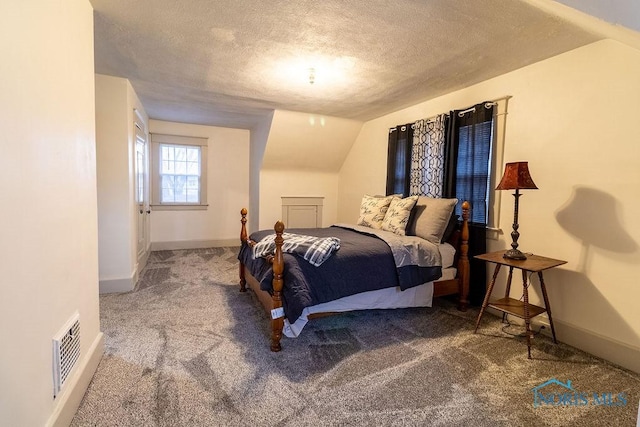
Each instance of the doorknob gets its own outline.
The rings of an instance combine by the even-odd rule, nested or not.
[[[139,211],[139,214],[143,214],[143,210],[141,208]]]
[[[147,210],[146,213],[149,214],[151,213],[151,210]]]

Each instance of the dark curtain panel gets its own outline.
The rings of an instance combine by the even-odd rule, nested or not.
[[[401,194],[405,197],[409,196],[410,180],[411,157],[413,134],[413,130],[412,123],[404,125],[400,125],[395,128],[390,129],[389,134],[387,169],[387,174],[386,195],[395,194]]]
[[[473,305],[481,305],[486,290],[486,263],[472,257],[486,252],[487,200],[490,170],[489,166],[493,128],[493,105],[489,103],[480,103],[469,109],[463,110],[455,110],[450,113],[446,127],[444,179],[443,197],[448,198],[456,197],[461,201],[467,200],[471,203],[472,211],[470,222],[470,243],[469,252],[471,267],[470,300]],[[460,202],[456,208],[456,213],[461,214]]]

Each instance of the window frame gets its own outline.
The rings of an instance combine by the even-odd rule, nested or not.
[[[208,145],[208,138],[151,133],[151,206],[153,210],[206,210],[208,207],[207,199]],[[198,146],[200,149],[200,172],[199,203],[182,202],[176,203],[166,203],[161,202],[161,179],[160,150],[162,145],[177,146]]]
[[[487,239],[498,240],[503,232],[500,227],[500,214],[502,195],[503,191],[495,190],[504,172],[504,153],[506,129],[506,121],[508,113],[508,103],[512,96],[506,96],[494,101],[494,124],[492,143],[490,155],[489,174],[490,179],[489,186],[489,190],[487,220]]]

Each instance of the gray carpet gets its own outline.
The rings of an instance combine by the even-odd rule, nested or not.
[[[215,248],[211,249],[153,252],[134,292],[100,296],[101,327],[106,337],[106,351],[72,424],[76,426],[298,426],[352,425],[524,426],[635,426],[640,396],[640,375],[617,367],[565,345],[555,345],[543,334],[534,338],[533,360],[527,360],[525,340],[502,333],[500,320],[487,314],[477,335],[472,333],[477,310],[460,314],[448,300],[436,301],[433,308],[356,312],[312,320],[298,339],[283,338],[283,352],[273,353],[268,349],[269,321],[253,293],[238,293],[236,248]],[[535,408],[533,388],[553,378],[564,383],[571,381],[573,404],[554,405],[544,404]],[[564,389],[556,384],[545,387],[544,392],[562,394]],[[611,401],[601,397],[603,393],[612,393]]]

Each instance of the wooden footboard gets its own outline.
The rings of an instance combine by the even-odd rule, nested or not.
[[[282,247],[284,240],[282,236],[284,231],[284,224],[279,220],[274,227],[276,236],[275,241],[276,248],[274,255],[267,258],[268,262],[272,264],[273,274],[273,291],[271,295],[261,290],[258,281],[250,275],[241,261],[239,266],[240,286],[240,292],[246,292],[246,286],[248,282],[271,317],[271,350],[276,352],[281,350],[281,342],[284,324],[284,314],[282,302],[283,277],[284,269],[284,260]],[[460,229],[456,231],[450,242],[456,248],[457,266],[457,274],[455,279],[434,282],[434,297],[458,294],[458,309],[465,312],[468,307],[470,268],[468,251],[470,204],[466,200],[462,205],[462,221]],[[252,247],[257,243],[249,239],[246,227],[247,211],[244,207],[241,211],[241,224],[240,241]]]

